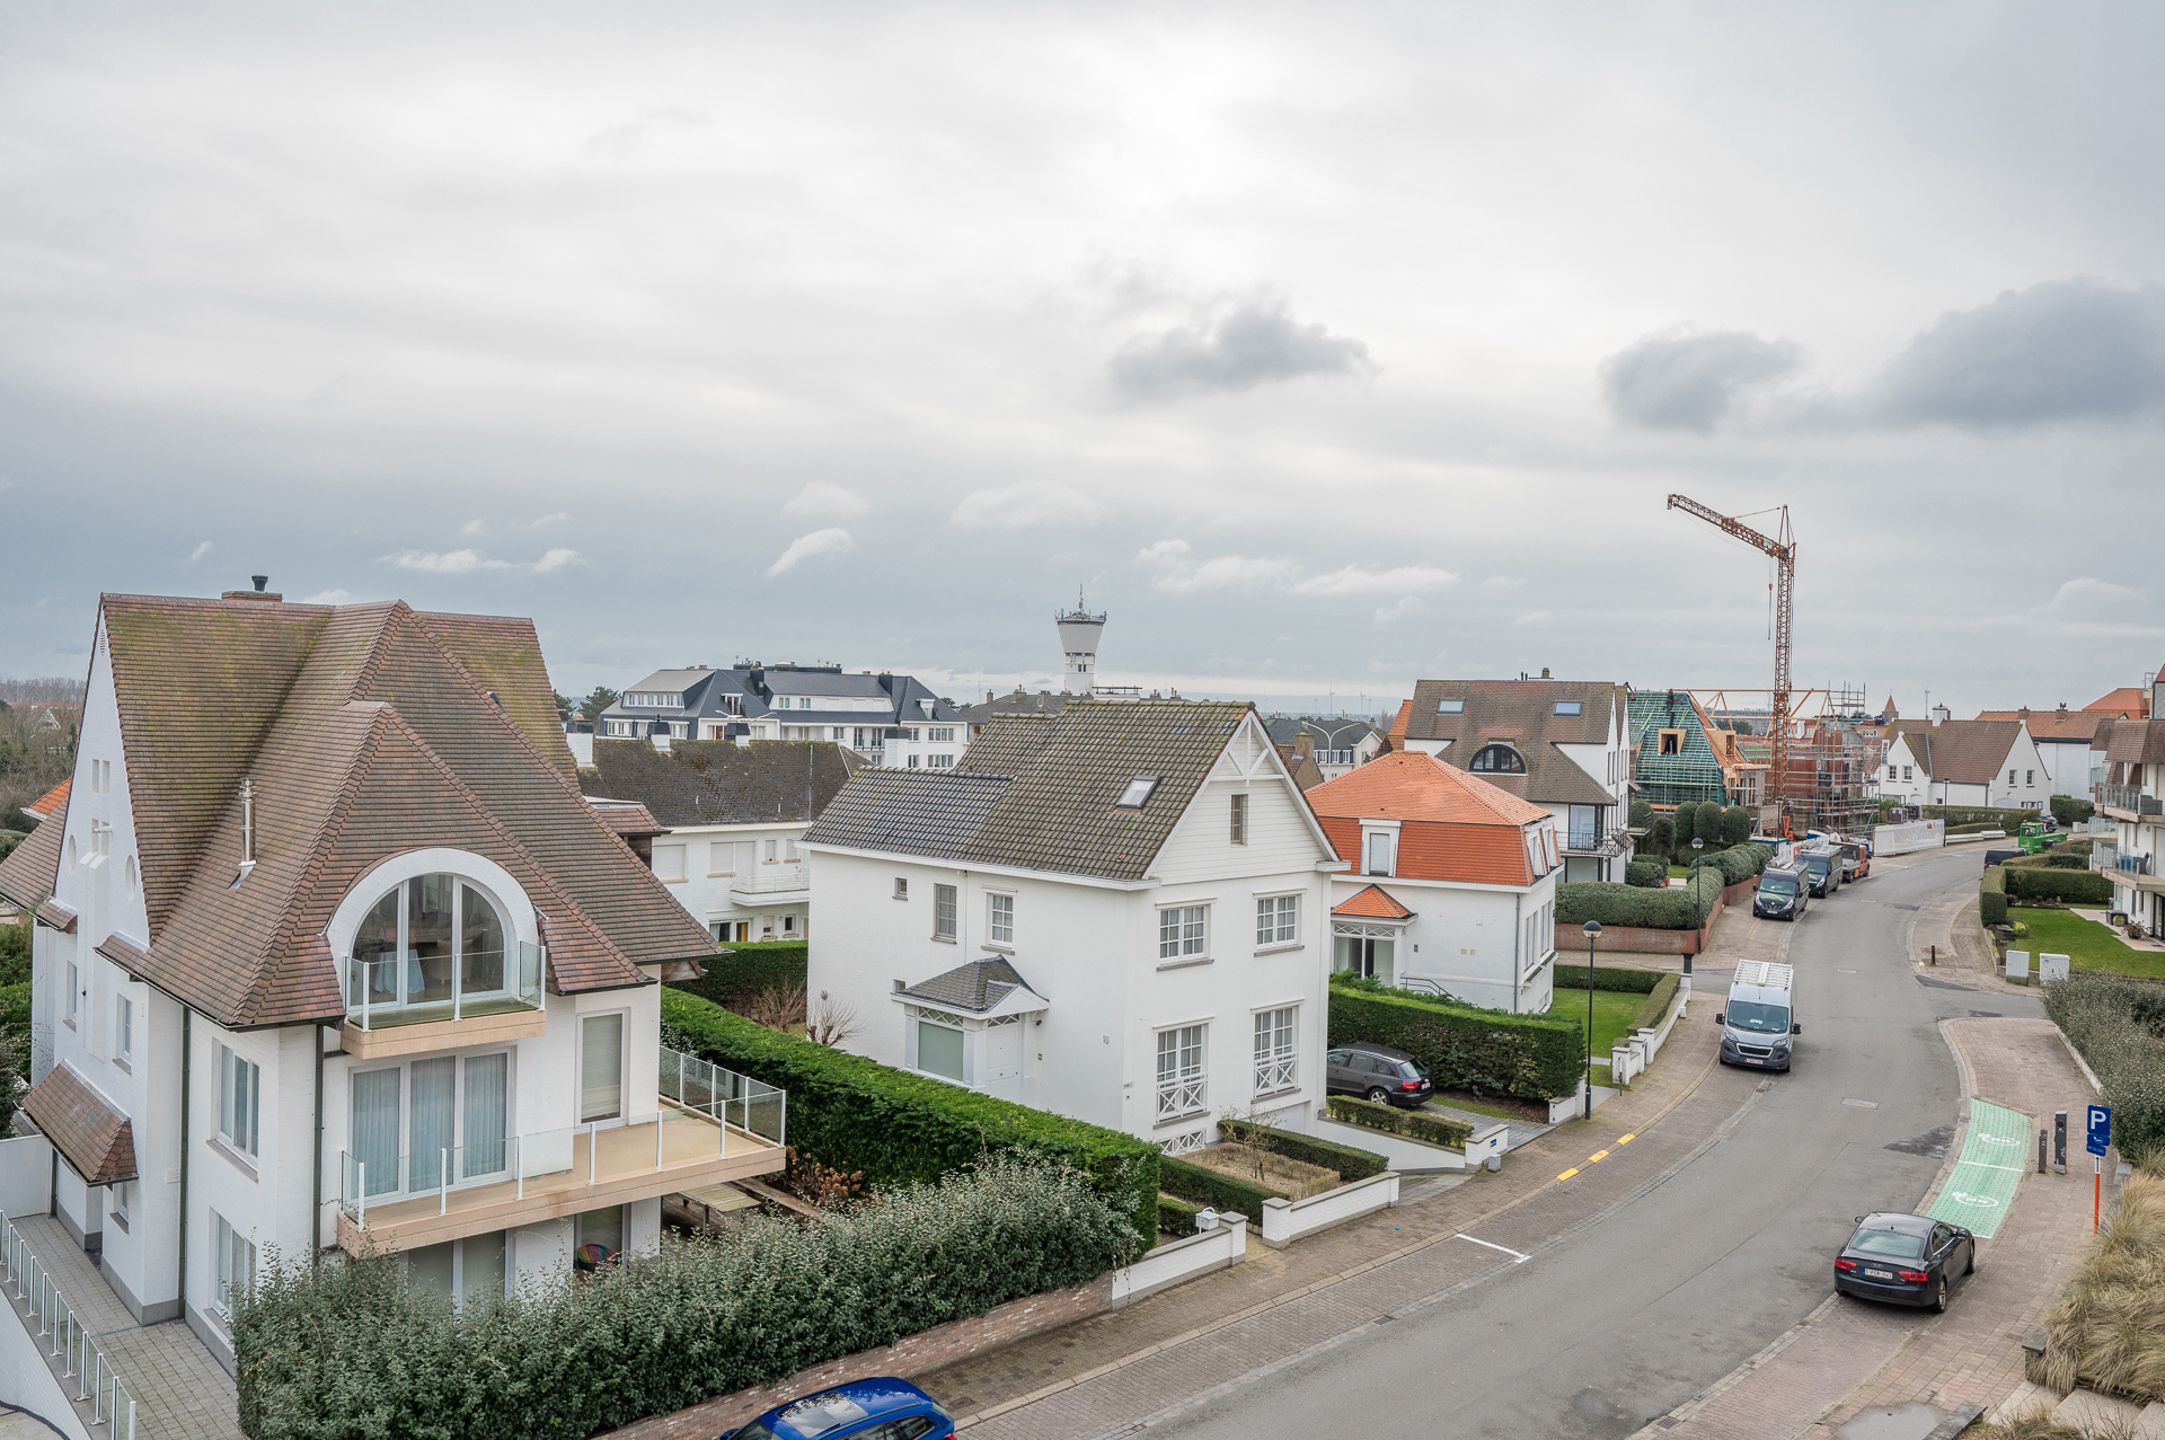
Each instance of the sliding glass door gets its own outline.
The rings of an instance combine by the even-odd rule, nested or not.
[[[367,1169],[360,1187],[369,1198],[434,1190],[443,1185],[497,1178],[508,1170],[508,1052],[465,1057],[432,1057],[401,1065],[352,1073],[350,1155]]]

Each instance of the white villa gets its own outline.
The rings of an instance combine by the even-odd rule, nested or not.
[[[898,768],[948,769],[958,761],[969,740],[962,715],[912,676],[881,672],[845,673],[839,665],[764,664],[746,661],[731,669],[696,667],[656,671],[621,693],[619,700],[601,713],[595,739],[644,739],[661,746],[683,739],[735,739],[828,742],[847,746],[868,762]]]
[[[1887,743],[1880,775],[1879,794],[1908,804],[2045,810],[2055,789],[2051,769],[2022,719],[2010,720],[1976,720],[1896,721],[1886,732]]]

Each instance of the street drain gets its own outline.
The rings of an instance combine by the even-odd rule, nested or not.
[[[1930,1158],[1944,1158],[1953,1138],[1954,1128],[1949,1124],[1909,1139],[1890,1143],[1883,1148],[1887,1150]]]

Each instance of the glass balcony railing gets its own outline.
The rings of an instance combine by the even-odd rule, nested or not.
[[[2138,787],[2100,783],[2093,787],[2094,797],[2101,807],[2144,816],[2165,815],[2165,799],[2146,794]]]
[[[544,958],[541,946],[522,942],[511,950],[478,951],[461,955],[389,955],[372,959],[350,958],[346,961],[345,996],[348,1023],[365,1030],[420,1022],[453,1020],[541,1007]]]

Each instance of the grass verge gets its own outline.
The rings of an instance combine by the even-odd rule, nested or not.
[[[2127,945],[2108,927],[2066,909],[2013,905],[2009,907],[2010,918],[2024,924],[2029,932],[2015,946],[2030,951],[2034,967],[2038,953],[2067,953],[2073,970],[2112,973],[2165,980],[2165,952],[2141,951]]]
[[[1614,1043],[1627,1033],[1644,996],[1635,992],[1595,990],[1593,994],[1593,1055],[1597,1068],[1605,1068]],[[1584,1034],[1587,1023],[1587,989],[1559,986],[1555,989],[1549,1015],[1574,1020]]]

